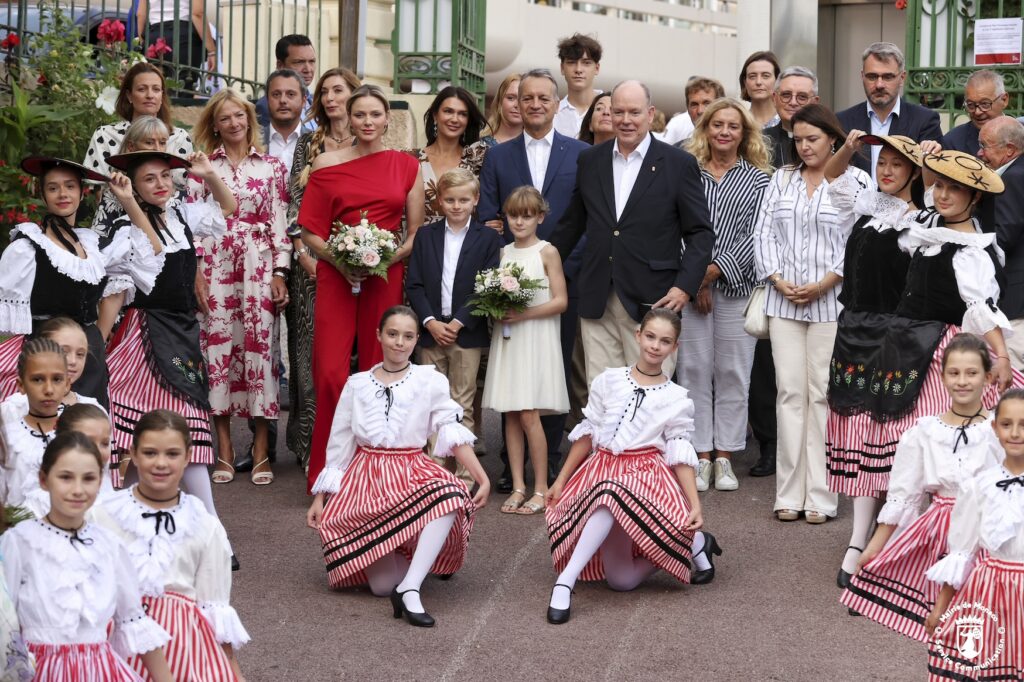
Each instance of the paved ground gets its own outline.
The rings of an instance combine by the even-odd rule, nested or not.
[[[753,479],[744,475],[754,456],[739,457],[740,491],[704,493],[705,520],[724,548],[714,583],[702,587],[681,586],[661,574],[631,593],[614,593],[601,584],[578,584],[571,623],[558,627],[547,624],[543,615],[554,578],[542,518],[500,515],[497,494],[476,520],[466,567],[447,583],[429,577],[424,586],[424,604],[439,623],[434,629],[419,629],[392,618],[389,604],[363,590],[332,592],[327,587],[317,535],[304,526],[304,478],[281,443],[274,485],[257,489],[242,474],[230,485],[214,486],[220,512],[243,566],[235,576],[233,600],[254,641],[239,656],[249,682],[307,680],[764,680],[809,681],[923,679],[926,648],[861,618],[851,618],[839,603],[834,577],[850,532],[847,505],[838,519],[823,526],[777,522],[771,513],[775,479]],[[495,455],[481,458],[492,478],[500,471]],[[493,444],[498,419],[491,413],[485,422]],[[238,451],[248,442],[240,429],[234,438]]]

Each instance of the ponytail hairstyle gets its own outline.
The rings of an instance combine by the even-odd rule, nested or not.
[[[642,319],[639,327],[642,331],[652,320],[662,320],[667,322],[672,326],[677,341],[681,333],[681,319],[679,315],[671,309],[662,307],[663,308],[653,308],[646,313]]]
[[[29,358],[38,355],[48,353],[53,353],[60,357],[62,363],[66,368],[67,362],[63,351],[59,344],[51,339],[41,336],[37,336],[26,340],[23,344],[21,352],[18,357],[17,364],[17,373],[19,378],[24,380],[26,372],[27,363]]]
[[[56,316],[45,321],[39,325],[38,330],[35,335],[39,337],[52,338],[53,335],[64,329],[75,329],[85,334],[85,330],[78,322],[67,316]]]
[[[184,417],[176,412],[164,409],[157,409],[146,413],[137,421],[133,434],[133,445],[138,443],[144,433],[151,431],[157,431],[170,430],[178,432],[182,437],[187,451],[192,447],[191,431]]]
[[[944,372],[949,357],[952,352],[977,353],[980,357],[983,368],[986,373],[992,371],[992,361],[988,345],[984,339],[974,334],[961,332],[956,334],[950,341],[944,350],[941,363],[941,367]]]
[[[56,434],[75,431],[78,425],[84,422],[92,420],[110,422],[108,414],[103,409],[98,406],[93,404],[80,402],[66,407],[59,417],[56,428]]]
[[[92,440],[83,434],[76,431],[68,431],[57,435],[46,447],[40,467],[40,477],[45,477],[65,452],[72,450],[81,450],[93,456],[101,473],[103,469],[102,457]]]
[[[392,317],[398,315],[403,315],[409,317],[415,321],[418,329],[419,324],[419,320],[415,312],[409,306],[401,305],[397,305],[389,308],[383,313],[378,326],[378,331],[382,332],[388,320]]]

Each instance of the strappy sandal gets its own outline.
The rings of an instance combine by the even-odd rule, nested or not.
[[[251,475],[251,482],[255,485],[262,486],[271,484],[274,480],[274,475],[272,471],[265,471],[257,472],[256,469],[266,464],[269,464],[269,457],[266,457],[253,467],[253,472]]]
[[[519,508],[515,513],[522,515],[534,515],[541,513],[545,510],[545,506],[543,503],[539,504],[531,501],[527,501],[519,507]],[[531,500],[535,497],[540,497],[543,502],[546,493],[535,492],[530,499]]]
[[[233,481],[235,473],[233,463],[218,457],[217,462],[226,466],[229,467],[229,470],[215,469],[211,477],[212,482],[215,484],[225,484]]]
[[[500,508],[500,513],[511,514],[515,514],[525,501],[525,497],[526,493],[525,489],[513,489],[511,494],[502,505]],[[520,495],[524,499],[515,500],[512,498],[516,495]]]

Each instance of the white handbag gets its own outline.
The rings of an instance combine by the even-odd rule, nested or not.
[[[766,309],[766,285],[758,285],[752,291],[744,311],[744,332],[758,339],[769,339],[769,324]]]

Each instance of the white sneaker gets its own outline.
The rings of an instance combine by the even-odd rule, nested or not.
[[[700,459],[697,471],[696,482],[696,487],[699,492],[703,492],[709,489],[712,470],[712,462],[708,460]]]
[[[730,460],[722,457],[715,459],[714,466],[715,489],[723,491],[733,491],[739,489],[738,481],[732,469]]]

